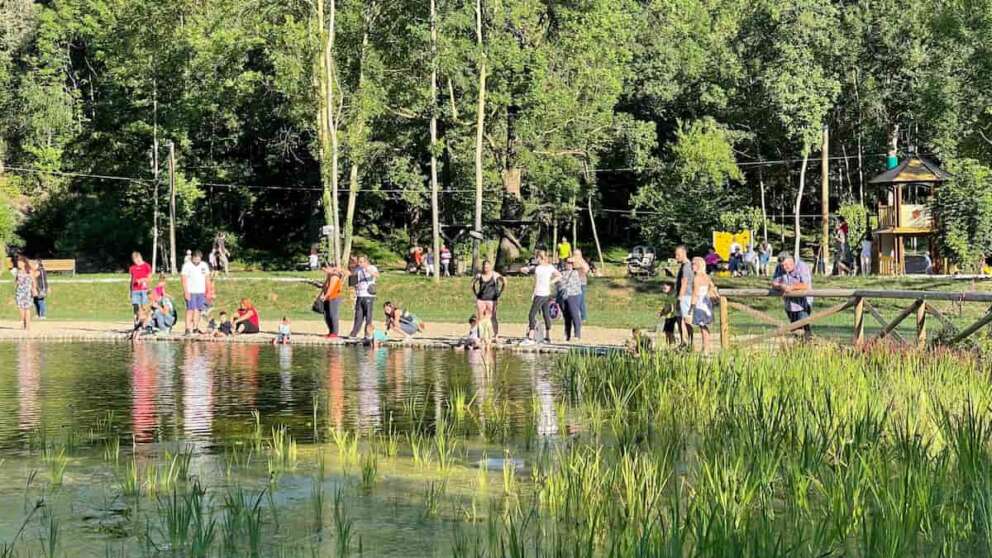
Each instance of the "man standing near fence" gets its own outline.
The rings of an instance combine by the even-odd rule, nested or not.
[[[683,244],[675,248],[675,259],[679,267],[675,281],[676,304],[675,309],[681,342],[690,347],[692,346],[693,329],[691,323],[692,317],[691,312],[694,275],[690,259],[687,254],[687,249]]]
[[[356,300],[355,305],[353,327],[349,336],[353,338],[357,337],[360,331],[367,331],[373,322],[373,310],[376,292],[376,281],[379,276],[379,272],[376,266],[370,264],[366,255],[358,257],[358,264],[352,274],[355,279]],[[361,328],[364,323],[366,328]]]
[[[812,277],[809,267],[801,261],[797,261],[791,254],[783,253],[780,256],[780,261],[772,281],[772,288],[779,291],[784,295],[804,292],[812,289]],[[810,317],[812,297],[794,297],[790,296],[784,298],[785,310],[790,322],[794,323]],[[811,326],[808,324],[803,327],[804,337],[808,342],[812,336]]]

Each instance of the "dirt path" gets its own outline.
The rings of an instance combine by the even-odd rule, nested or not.
[[[33,339],[71,341],[100,340],[125,340],[130,330],[130,324],[126,322],[74,321],[32,321],[30,331],[21,330],[19,322],[8,320],[0,320],[0,340]],[[557,351],[566,350],[570,347],[583,347],[596,348],[622,345],[631,333],[626,330],[590,326],[583,329],[583,338],[581,342],[564,343],[560,321],[553,332],[556,343],[543,348]],[[451,346],[467,332],[467,324],[440,323],[428,323],[425,333],[417,337],[413,344],[425,346]],[[322,321],[310,320],[293,321],[294,343],[311,345],[345,343],[341,340],[331,341],[322,337],[326,330]],[[505,348],[517,348],[517,342],[525,335],[526,324],[501,324],[501,334]],[[274,331],[273,324],[263,324],[263,334],[255,336],[240,336],[227,340],[235,342],[271,342]],[[180,340],[181,335],[155,337],[162,340]],[[343,328],[351,325],[343,323]]]

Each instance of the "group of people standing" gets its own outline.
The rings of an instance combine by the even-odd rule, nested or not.
[[[552,264],[546,252],[538,250],[535,255],[536,265],[521,269],[525,273],[534,273],[534,287],[528,321],[527,344],[551,341],[551,320],[560,313],[564,318],[564,335],[566,341],[581,340],[582,326],[587,314],[585,297],[590,271],[590,265],[583,257],[580,250],[569,249],[569,256],[561,262],[561,270]],[[539,331],[538,315],[543,319],[543,332]]]
[[[407,271],[413,273],[423,273],[427,276],[433,275],[435,270],[435,265],[440,265],[439,274],[445,277],[449,277],[453,275],[453,268],[454,256],[451,250],[446,244],[442,244],[439,252],[440,257],[436,258],[432,248],[425,249],[420,246],[415,246],[410,249],[407,259]]]
[[[664,291],[672,296],[673,301],[660,312],[664,318],[663,331],[669,344],[679,342],[692,348],[694,331],[699,330],[701,338],[700,351],[707,352],[710,346],[710,327],[714,320],[714,301],[719,300],[720,294],[710,275],[706,260],[702,257],[689,258],[686,246],[677,246],[674,256],[678,266],[673,285],[663,285]],[[783,295],[786,315],[791,323],[808,319],[812,311],[812,297],[798,295],[812,288],[812,274],[808,265],[784,252],[778,256],[778,263],[773,273],[771,287]],[[804,337],[809,339],[813,332],[808,324],[802,328]]]
[[[47,315],[47,297],[50,292],[50,288],[44,264],[40,259],[31,260],[22,254],[15,258],[14,266],[11,271],[14,276],[15,284],[15,300],[23,330],[29,330],[31,321],[31,311],[34,310],[39,320],[45,320]]]

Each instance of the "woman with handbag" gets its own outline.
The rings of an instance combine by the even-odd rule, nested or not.
[[[709,327],[714,320],[712,299],[720,297],[716,287],[707,273],[707,265],[704,259],[700,257],[696,257],[691,260],[694,274],[692,293],[692,304],[690,314],[692,322],[701,332],[701,351],[705,353],[709,351],[710,337]]]
[[[325,279],[315,305],[316,309],[318,300],[328,330],[326,338],[331,339],[337,338],[340,332],[339,313],[345,278],[349,272],[329,263],[324,266]]]

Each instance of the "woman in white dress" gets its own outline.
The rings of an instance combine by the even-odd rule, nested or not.
[[[692,305],[691,310],[692,324],[701,331],[701,352],[709,352],[710,334],[709,327],[713,320],[713,307],[712,298],[718,296],[716,288],[706,270],[706,264],[703,258],[697,256],[691,260],[694,274],[692,294]]]

